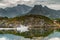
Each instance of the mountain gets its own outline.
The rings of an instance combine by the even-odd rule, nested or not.
[[[35,5],[32,9],[28,14],[31,14],[42,15],[46,16],[50,18],[60,18],[60,10],[55,10],[51,9],[46,6],[43,7],[42,5]]]
[[[24,5],[20,5],[18,4],[17,6],[5,8],[5,9],[0,8],[0,16],[12,17],[19,16],[20,16],[30,11],[31,9],[31,7]]]
[[[43,15],[48,17],[51,18],[60,18],[60,10],[55,10],[51,9],[46,6],[43,7],[42,5],[35,5],[33,8],[23,4],[24,5],[19,5],[19,4],[16,6],[12,7],[8,7],[4,9],[2,8],[0,8],[0,16],[5,17],[5,16],[8,17],[12,17],[24,15],[29,14],[30,14]]]

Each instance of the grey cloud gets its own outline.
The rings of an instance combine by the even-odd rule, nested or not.
[[[50,1],[60,2],[60,0],[52,0]]]
[[[0,0],[0,7],[3,8],[16,6],[18,4],[24,4],[32,6],[33,5],[37,4],[48,5],[51,9],[51,5],[50,7],[51,3],[53,5],[57,4],[55,5],[60,4],[60,0],[32,0],[28,1],[18,0]],[[56,8],[57,8],[57,7],[56,6]]]
[[[60,0],[49,0],[50,3],[53,3],[60,4]]]
[[[0,0],[0,1],[4,1],[2,0]]]

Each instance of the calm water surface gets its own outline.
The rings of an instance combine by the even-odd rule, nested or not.
[[[60,32],[55,32],[53,33],[48,36],[43,39],[45,40],[60,40]]]
[[[30,40],[32,39],[21,37],[23,36],[18,36],[11,34],[0,34],[0,40]],[[46,37],[41,40],[60,40],[60,32],[55,32]],[[38,40],[38,39],[37,38],[37,40]]]
[[[21,36],[18,36],[10,34],[0,34],[0,40],[31,40],[29,38],[25,38]]]

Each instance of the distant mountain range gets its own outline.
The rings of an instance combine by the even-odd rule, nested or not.
[[[20,16],[28,14],[41,15],[48,16],[46,17],[53,18],[60,18],[60,10],[55,10],[51,9],[46,6],[43,7],[42,5],[36,5],[33,7],[32,7],[25,5],[17,5],[17,6],[5,8],[5,9],[0,8],[0,16],[6,17],[4,16],[9,17],[11,17]]]
[[[4,16],[9,17],[13,17],[22,15],[29,12],[31,9],[31,7],[24,5],[18,5],[14,7],[9,7],[4,9],[0,8],[0,16],[6,17]]]
[[[60,18],[60,10],[55,10],[51,9],[46,6],[43,7],[42,5],[35,5],[32,9],[28,14],[32,14],[36,15],[34,14],[38,15],[42,15],[46,16],[50,18]]]

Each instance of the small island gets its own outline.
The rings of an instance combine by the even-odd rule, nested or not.
[[[20,36],[24,36],[26,38],[41,37],[45,37],[52,33],[56,30],[56,31],[60,31],[60,29],[58,25],[56,25],[56,23],[58,24],[56,20],[56,22],[55,24],[53,19],[52,21],[50,18],[40,15],[35,15],[29,14],[31,15],[25,15],[12,18],[2,17],[0,17],[0,23],[1,21],[0,26],[0,28],[15,28],[20,27],[20,25],[28,26],[28,30],[30,31],[22,32],[15,30],[0,30],[0,34],[12,34]]]

